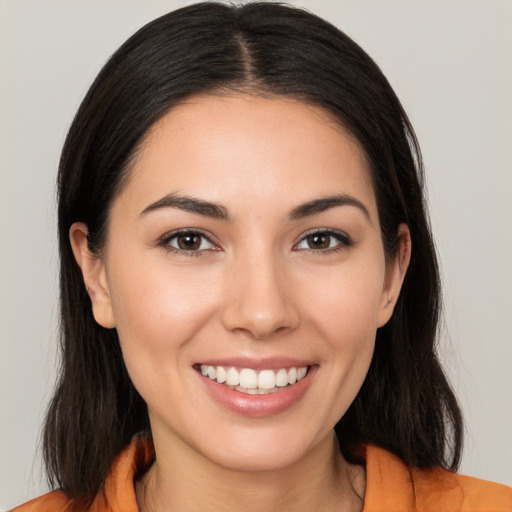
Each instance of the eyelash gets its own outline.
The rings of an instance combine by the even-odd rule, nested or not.
[[[320,249],[306,248],[301,250],[318,255],[324,255],[333,253],[350,248],[353,244],[352,239],[346,234],[340,231],[328,229],[319,229],[304,234],[298,243],[293,246],[293,251],[301,251],[295,248],[309,238],[315,235],[321,235],[325,237],[334,238],[338,243],[333,247],[329,247],[325,249]],[[201,231],[190,229],[182,229],[163,236],[157,244],[166,250],[181,255],[195,257],[199,257],[206,251],[220,249],[209,249],[191,250],[181,249],[170,245],[171,241],[177,239],[181,236],[198,236],[215,246],[215,244]],[[201,242],[199,247],[204,243]]]
[[[161,238],[158,245],[162,247],[167,251],[181,255],[193,257],[197,257],[201,256],[206,249],[198,250],[190,250],[182,249],[175,247],[171,246],[170,243],[172,240],[177,239],[181,236],[196,236],[200,237],[204,240],[206,240],[215,247],[215,245],[210,239],[210,238],[200,231],[191,229],[182,229],[168,234]]]
[[[317,229],[304,234],[298,244],[295,245],[294,248],[312,236],[317,235],[321,235],[325,237],[334,238],[338,243],[333,247],[329,247],[325,249],[315,249],[309,248],[304,250],[310,253],[321,255],[330,254],[350,248],[353,244],[352,240],[345,232],[329,229]]]

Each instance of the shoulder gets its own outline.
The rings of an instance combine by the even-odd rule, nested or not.
[[[71,501],[62,491],[56,490],[29,501],[11,510],[11,512],[62,512],[70,510]]]
[[[512,512],[512,488],[496,483],[450,472],[440,468],[434,468],[429,470],[412,469],[411,473],[417,498],[425,507],[431,508],[436,505],[440,506],[449,503],[460,507],[453,509],[475,512]]]
[[[143,435],[133,437],[132,442],[121,451],[116,458],[104,483],[95,496],[71,499],[63,492],[59,490],[54,491],[32,500],[11,510],[10,512],[95,512],[134,511],[138,510],[136,500],[134,485],[135,479],[146,471],[152,463],[155,457],[154,447],[152,441]]]
[[[450,472],[439,467],[424,469],[407,467],[400,458],[381,448],[370,445],[366,447],[367,487],[364,512],[383,512],[387,510],[400,511],[443,512],[512,512],[512,488],[499,484]]]

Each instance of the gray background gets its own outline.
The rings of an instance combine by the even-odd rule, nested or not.
[[[512,172],[512,2],[508,0],[396,0],[306,1],[297,2],[336,24],[359,42],[381,66],[407,109],[424,151],[433,224],[442,263],[446,310],[441,349],[450,376],[460,398],[467,421],[467,436],[462,472],[512,485],[512,373],[510,369],[512,358]],[[0,0],[0,419],[0,510],[45,492],[37,448],[39,429],[55,376],[57,319],[54,179],[63,140],[78,104],[106,58],[137,28],[158,15],[190,2],[143,0]]]

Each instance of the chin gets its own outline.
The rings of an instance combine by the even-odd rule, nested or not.
[[[242,430],[224,437],[217,441],[212,437],[206,446],[198,448],[210,461],[226,470],[241,472],[257,472],[281,470],[296,464],[304,458],[316,446],[323,440],[313,437],[306,432],[300,432],[296,425],[291,434],[290,428],[272,429],[262,427],[254,429]],[[323,436],[332,442],[332,436],[328,433]]]

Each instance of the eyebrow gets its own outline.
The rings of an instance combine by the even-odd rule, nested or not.
[[[144,216],[151,212],[165,208],[174,208],[219,220],[231,221],[232,220],[224,206],[189,196],[181,196],[174,194],[169,194],[148,206],[140,213],[139,217]],[[362,202],[351,196],[346,194],[327,196],[309,201],[294,208],[288,215],[288,220],[292,221],[297,220],[326,211],[334,207],[347,206],[355,207],[362,211],[366,218],[371,221],[368,210]]]
[[[151,212],[164,208],[174,208],[212,218],[222,220],[231,220],[226,208],[220,205],[189,196],[180,196],[173,194],[169,194],[146,207],[139,216],[139,218]]]
[[[334,207],[347,206],[355,207],[362,211],[366,218],[371,221],[368,210],[362,202],[352,196],[345,194],[338,195],[328,196],[313,200],[298,206],[292,210],[288,216],[289,220],[297,220],[305,217],[323,212]]]

